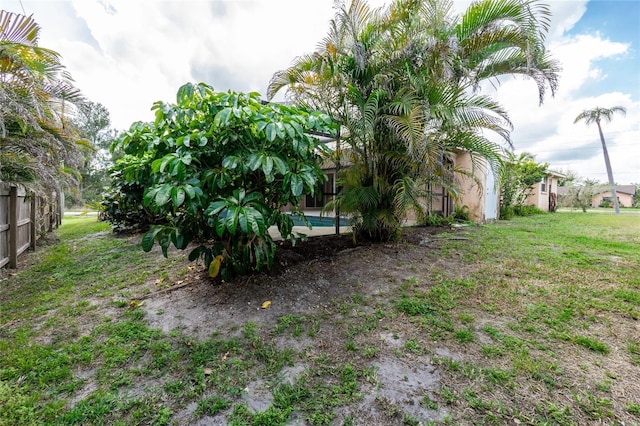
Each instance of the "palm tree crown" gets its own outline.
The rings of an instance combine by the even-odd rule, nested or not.
[[[82,158],[77,146],[73,127],[66,121],[74,105],[81,105],[84,101],[78,89],[74,87],[72,78],[60,61],[60,55],[52,50],[38,46],[40,28],[32,17],[12,13],[2,10],[0,14],[0,182],[22,182],[35,181],[41,186],[57,187],[59,182],[73,179],[75,175],[71,171]]]
[[[626,108],[619,106],[613,106],[615,107],[608,108],[596,107],[592,109],[585,110],[578,115],[574,120],[574,124],[580,121],[584,121],[588,125],[595,123],[599,124],[603,121],[607,123],[611,122],[614,114],[617,113],[621,113],[623,116],[626,115]]]

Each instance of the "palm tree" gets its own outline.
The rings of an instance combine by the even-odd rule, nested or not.
[[[73,170],[82,157],[78,149],[73,126],[66,122],[75,105],[82,105],[83,99],[78,89],[74,87],[72,79],[60,61],[59,54],[51,50],[38,46],[39,27],[32,17],[12,13],[2,10],[0,14],[0,180],[7,182],[37,181],[39,185],[57,187],[60,181],[74,180],[75,174]]]
[[[578,115],[574,120],[574,124],[580,121],[584,121],[588,125],[589,125],[595,122],[597,125],[602,146],[608,178],[611,189],[615,211],[616,215],[620,213],[619,202],[617,196],[611,165],[605,140],[601,126],[601,121],[611,122],[612,118],[615,113],[620,113],[626,116],[626,109],[621,106],[615,106],[610,108],[605,108],[597,107],[589,110],[585,110]]]
[[[268,88],[269,98],[286,87],[288,96],[297,103],[325,111],[340,125],[342,137],[349,146],[352,166],[343,175],[344,191],[335,200],[342,211],[355,213],[362,235],[375,239],[386,239],[395,236],[406,210],[424,211],[429,205],[430,188],[435,185],[447,188],[453,196],[457,192],[449,158],[453,151],[462,150],[469,152],[478,164],[488,161],[495,170],[500,164],[500,146],[489,141],[482,130],[497,132],[509,143],[510,123],[505,110],[489,97],[477,94],[482,80],[495,80],[506,74],[523,74],[537,82],[541,100],[548,85],[554,93],[557,85],[558,64],[546,55],[543,43],[548,26],[548,8],[534,0],[485,0],[471,6],[461,18],[452,15],[452,2],[448,0],[396,0],[386,9],[371,9],[363,0],[352,0],[348,6],[342,4],[331,23],[328,35],[322,40],[314,54],[299,57],[289,68],[275,73]]]

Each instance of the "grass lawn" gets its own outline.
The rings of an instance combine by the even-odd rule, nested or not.
[[[165,259],[157,252],[143,253],[136,237],[116,237],[92,216],[67,217],[55,234],[60,239],[28,255],[23,269],[0,280],[0,425],[186,424],[281,425],[435,424],[640,425],[640,216],[566,212],[518,219],[437,235],[426,246],[404,243],[380,245],[346,253],[333,262],[300,265],[301,289],[311,288],[330,270],[336,279],[325,279],[321,300],[303,311],[256,310],[233,298],[214,305],[206,296],[188,301],[215,313],[229,312],[234,324],[223,327],[195,318],[208,332],[194,335],[187,326],[159,327],[153,324],[181,316],[170,310],[171,304],[184,300],[197,285],[219,291],[201,280],[168,295],[162,291],[199,275],[180,252]],[[246,298],[247,281],[223,284]],[[267,276],[264,280],[284,287],[289,283]],[[238,315],[233,312],[258,312],[266,317]]]

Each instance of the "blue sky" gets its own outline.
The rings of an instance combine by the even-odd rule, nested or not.
[[[328,30],[328,22],[333,16],[333,0],[304,0],[304,8],[299,0],[24,0],[2,0],[1,7],[14,12],[32,14],[42,28],[40,44],[62,53],[63,61],[87,97],[106,106],[110,111],[114,127],[125,130],[133,121],[154,119],[149,107],[157,100],[172,101],[178,87],[188,81],[206,81],[219,90],[257,91],[264,94],[273,72],[287,67],[296,56],[311,52]],[[640,181],[640,0],[548,0],[553,16],[547,45],[552,55],[562,63],[560,86],[555,98],[548,97],[540,107],[535,86],[530,80],[507,78],[496,89],[487,86],[482,90],[494,96],[508,109],[514,128],[512,139],[517,152],[528,151],[555,170],[572,170],[582,177],[606,181],[606,172],[596,128],[572,122],[583,109],[620,105],[627,108],[627,117],[617,116],[604,129],[616,181],[622,184]],[[454,1],[456,11],[464,11],[470,0]],[[385,0],[370,0],[371,5],[382,6]]]
[[[640,54],[639,50],[640,38],[640,0],[594,0],[587,4],[586,12],[571,30],[566,34],[574,36],[581,34],[600,34],[615,41],[622,41],[629,44],[629,49],[625,54],[612,58],[608,58],[597,61],[596,65],[602,68],[607,76],[605,80],[586,82],[582,94],[597,95],[604,91],[624,91],[630,93],[634,101],[638,101],[640,97]]]

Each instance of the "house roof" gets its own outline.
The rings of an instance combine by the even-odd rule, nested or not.
[[[562,178],[566,177],[566,175],[560,172],[549,169],[548,171],[547,169],[547,176],[557,177],[558,178]]]
[[[635,194],[637,190],[637,186],[635,185],[617,185],[616,188],[616,192],[628,194],[633,195]],[[606,191],[607,190],[603,191],[606,192]]]
[[[616,193],[622,193],[631,195],[635,194],[637,189],[638,189],[636,185],[616,185]],[[597,185],[595,194],[599,194],[606,193],[611,191],[610,186],[606,185]],[[559,186],[557,192],[558,195],[567,195],[571,187],[569,186]]]

